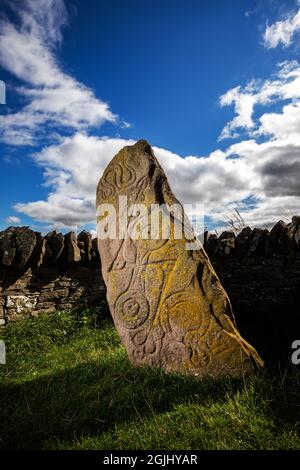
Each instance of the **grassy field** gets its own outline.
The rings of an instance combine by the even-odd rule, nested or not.
[[[7,366],[0,365],[0,448],[19,449],[217,449],[300,449],[300,374],[297,370],[271,376],[261,374],[246,382],[229,380],[220,382],[199,380],[176,375],[166,375],[162,372],[144,368],[136,369],[129,364],[124,350],[111,323],[107,320],[101,320],[96,312],[87,311],[78,318],[64,313],[33,319],[10,325],[0,332],[0,337],[5,340],[7,349]]]

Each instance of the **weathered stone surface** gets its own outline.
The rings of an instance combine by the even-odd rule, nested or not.
[[[36,309],[31,312],[31,315],[32,317],[36,317],[40,315],[51,314],[55,313],[57,309],[55,308],[57,307],[53,306],[48,308],[42,309]]]
[[[75,233],[74,232],[70,232],[65,235],[65,238],[66,258],[68,262],[77,262],[81,260],[81,254],[80,249],[77,244],[77,238]]]
[[[85,249],[84,242],[82,241],[77,241],[77,245],[80,251],[80,260],[84,260],[85,258]]]
[[[25,313],[23,312],[31,311],[35,306],[37,302],[37,296],[13,295],[7,297],[7,300],[6,307],[14,310],[18,314]]]
[[[107,298],[116,327],[131,360],[134,364],[161,367],[170,372],[175,371],[193,375],[218,377],[226,375],[240,377],[262,366],[262,362],[254,348],[242,338],[236,328],[229,300],[205,252],[201,246],[196,250],[186,250],[186,238],[174,239],[174,219],[171,219],[171,235],[169,239],[98,239],[103,275],[107,289]],[[147,142],[139,141],[135,145],[123,148],[114,158],[105,170],[97,189],[97,207],[103,203],[112,203],[118,212],[118,196],[127,196],[129,208],[133,203],[143,203],[149,212],[151,204],[169,204],[178,203],[170,188],[166,177]],[[142,222],[138,214],[136,219],[131,218],[131,222]],[[97,220],[103,224],[103,217]]]
[[[90,261],[92,257],[92,237],[90,233],[84,230],[77,236],[78,244],[79,246],[79,243],[83,243],[84,251],[83,249],[82,259],[86,261]]]
[[[265,246],[268,234],[268,230],[264,229],[255,228],[252,232],[250,239],[249,246],[247,254],[249,256],[263,254],[265,249]]]
[[[236,255],[239,256],[245,255],[248,251],[252,234],[252,231],[250,227],[246,227],[242,229],[242,230],[236,237],[236,245],[235,243],[236,251]]]
[[[291,223],[287,224],[287,241],[288,251],[292,253],[293,253],[299,249],[300,243],[300,217],[298,216],[294,216]]]
[[[32,266],[38,268],[40,267],[43,262],[46,250],[46,240],[39,232],[35,232],[36,242],[36,244],[34,250],[32,254]]]
[[[68,297],[69,291],[67,288],[62,288],[58,289],[50,289],[52,290],[42,292],[39,297],[39,302],[46,302],[61,298],[65,298]]]
[[[100,259],[99,256],[98,246],[97,242],[97,238],[93,238],[95,239],[92,239],[92,247],[91,256],[94,261],[95,259],[95,261]]]
[[[206,250],[210,258],[212,258],[216,255],[219,245],[219,241],[217,235],[213,233],[208,235],[206,243]]]
[[[64,246],[64,236],[60,233],[55,232],[57,231],[52,231],[45,236],[46,242],[45,255],[44,260],[46,263],[50,263],[55,264],[59,258],[62,253]]]
[[[36,236],[34,232],[27,227],[17,227],[13,229],[15,238],[16,251],[16,255],[14,261],[15,266],[20,269],[24,268],[30,259],[35,247],[36,243]]]
[[[299,249],[300,245],[300,227],[298,227],[295,232],[294,235],[294,239],[296,244]]]
[[[284,254],[288,252],[287,239],[287,225],[281,220],[276,223],[270,232],[266,244],[266,254],[269,255],[274,252]]]
[[[234,239],[235,237],[235,233],[232,231],[223,231],[219,238],[220,240],[227,239]]]
[[[11,227],[0,233],[0,263],[6,266],[10,266],[12,263],[14,259],[16,252],[16,248],[15,244],[14,233],[12,229],[12,227]]]
[[[228,255],[232,253],[234,251],[235,247],[235,237],[233,233],[231,232],[223,232],[219,240],[218,253],[220,255]],[[224,235],[226,233],[227,237]],[[223,234],[223,239],[222,237]]]

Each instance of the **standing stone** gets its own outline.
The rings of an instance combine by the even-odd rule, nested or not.
[[[101,259],[103,276],[107,289],[107,298],[117,330],[133,364],[161,367],[168,372],[178,372],[200,376],[211,376],[215,377],[228,376],[240,377],[251,372],[263,364],[256,350],[242,338],[236,328],[229,300],[202,246],[198,243],[198,249],[187,249],[187,242],[195,239],[194,235],[179,239],[174,236],[176,217],[170,217],[170,237],[165,239],[162,237],[145,239],[145,233],[150,231],[149,219],[148,215],[152,204],[167,204],[168,209],[174,203],[179,204],[172,192],[164,172],[154,155],[150,145],[145,141],[139,141],[135,145],[124,147],[113,159],[104,172],[97,189],[97,201],[98,223],[105,228],[107,211],[102,210],[102,204],[111,204],[115,207],[117,215],[123,217],[124,209],[119,210],[119,196],[127,196],[129,209],[134,204],[143,204],[147,211],[146,217],[144,211],[136,211],[134,215],[128,217],[128,227],[136,227],[136,232],[139,236],[116,239],[108,229],[108,238],[98,237],[98,245]]]

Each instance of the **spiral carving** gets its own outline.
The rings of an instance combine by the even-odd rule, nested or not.
[[[123,188],[127,188],[134,184],[136,180],[136,174],[135,170],[124,161],[122,166],[119,162],[113,166],[107,168],[107,170],[105,171],[101,180],[101,187],[100,191],[101,197],[104,200],[114,196],[119,189]]]
[[[149,305],[147,299],[140,292],[131,290],[124,293],[117,299],[115,306],[115,310],[118,317],[121,323],[127,328],[131,329],[135,329],[142,325],[147,320],[149,313]]]

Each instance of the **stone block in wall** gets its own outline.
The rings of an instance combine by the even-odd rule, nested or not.
[[[287,243],[289,250],[289,252],[294,253],[299,250],[300,244],[300,218],[299,216],[295,216],[292,218],[292,222],[287,225]]]
[[[81,259],[81,255],[80,250],[77,244],[77,238],[75,233],[74,232],[70,232],[65,235],[65,256],[67,261],[70,262],[79,262]]]
[[[67,288],[63,288],[61,289],[57,289],[46,291],[44,290],[39,296],[39,301],[40,303],[44,302],[48,302],[54,300],[62,298],[65,298],[69,296],[69,291]]]
[[[75,309],[77,306],[77,304],[71,303],[59,303],[59,304],[56,309],[56,311],[69,311]]]
[[[14,235],[15,239],[16,253],[14,261],[14,266],[19,269],[23,269],[26,266],[30,259],[36,245],[36,237],[35,232],[27,227],[13,227]]]
[[[57,231],[53,231],[48,233],[45,237],[46,242],[45,251],[44,262],[47,263],[54,264],[57,262],[61,255],[63,251],[64,247],[64,236],[60,233],[55,232]]]
[[[39,283],[40,286],[40,290],[42,293],[52,291],[56,288],[56,286],[55,282],[50,282],[52,283],[44,284]],[[35,287],[39,284],[37,283],[35,283],[34,285]]]
[[[84,242],[80,241],[77,240],[77,245],[80,251],[80,260],[84,260],[85,258],[85,251]]]
[[[8,313],[7,314],[8,316],[13,314],[14,313],[20,315],[26,314],[29,312],[33,311],[36,305],[37,301],[38,294],[36,292],[35,294],[27,295],[8,295],[6,298],[6,308]]]
[[[69,293],[69,299],[72,301],[76,301],[86,296],[87,292],[86,287],[82,286],[81,286],[74,291]]]
[[[234,251],[235,247],[235,237],[233,236],[234,237],[220,239],[219,244],[218,250],[218,254],[221,256],[225,255],[225,256],[230,254]]]
[[[70,287],[68,286],[72,285],[72,281],[69,279],[63,278],[65,279],[58,279],[56,282],[56,286],[59,287]]]
[[[206,243],[205,243],[204,247],[209,257],[213,258],[217,252],[217,251],[219,244],[218,238],[216,234],[209,234],[207,237]]]
[[[36,244],[33,253],[32,252],[31,266],[35,268],[39,268],[42,265],[44,258],[46,250],[46,239],[38,232],[34,232],[36,237]]]
[[[11,227],[0,233],[0,263],[6,266],[10,266],[12,265],[17,269],[23,269],[30,261],[36,245],[37,240],[36,233],[27,227]]]
[[[77,239],[79,243],[83,243],[84,249],[84,256],[81,258],[85,261],[90,261],[92,258],[92,237],[90,233],[84,230],[79,234]]]
[[[247,254],[247,256],[259,255],[263,255],[265,253],[265,249],[269,232],[269,231],[265,229],[255,228],[252,232],[249,243]]]
[[[250,227],[244,227],[240,233],[236,236],[236,240],[235,251],[236,255],[240,256],[244,256],[248,252],[252,235],[252,231]]]
[[[30,316],[35,317],[36,317],[43,314],[52,314],[56,312],[57,310],[55,306],[47,308],[32,311]]]
[[[0,298],[0,317],[2,312],[3,310],[4,312],[5,302],[5,298],[6,297],[2,296]]]
[[[12,227],[11,227],[0,233],[0,264],[4,265],[5,266],[10,266],[12,263],[14,259],[16,253],[16,249],[14,237],[14,234],[12,230]]]
[[[235,233],[232,231],[223,231],[219,238],[219,240],[230,239],[234,239],[235,237]]]
[[[281,220],[276,223],[270,232],[268,238],[266,242],[266,255],[269,256],[275,253],[287,254],[289,252],[287,242],[287,231],[288,229],[286,224]]]
[[[35,307],[36,310],[48,309],[49,308],[55,307],[55,302],[39,302],[39,298]]]
[[[4,297],[0,297],[0,326],[1,326],[5,325],[6,321],[5,316],[5,312],[4,307],[5,309],[5,299]]]

